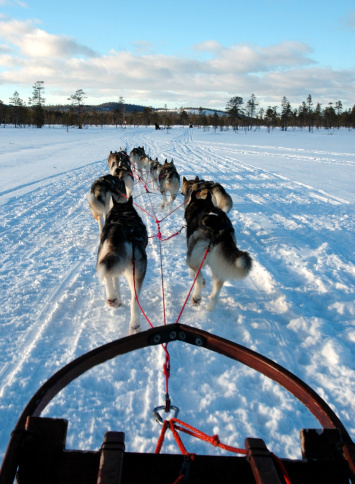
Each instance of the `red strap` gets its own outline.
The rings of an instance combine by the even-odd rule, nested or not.
[[[280,458],[273,453],[271,451],[271,455],[273,459],[276,464],[280,469],[286,484],[291,484],[291,481],[287,471],[283,463]]]

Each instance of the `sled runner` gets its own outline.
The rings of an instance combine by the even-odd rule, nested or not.
[[[73,361],[53,375],[35,394],[24,409],[11,436],[0,472],[0,484],[12,484],[16,476],[19,484],[128,484],[171,484],[183,481],[193,484],[207,483],[282,484],[287,481],[293,484],[323,483],[336,484],[355,483],[355,446],[343,424],[324,400],[301,380],[287,370],[265,357],[240,345],[198,329],[176,323],[155,328],[114,341],[89,352]],[[100,452],[65,450],[67,421],[59,419],[40,418],[41,413],[58,392],[88,370],[115,357],[153,345],[173,343],[177,341],[210,350],[242,363],[265,375],[284,387],[308,408],[322,426],[322,430],[302,429],[301,434],[302,460],[276,459],[261,439],[249,438],[245,440],[245,457],[196,455],[188,454],[133,453],[124,451],[124,429],[114,432],[106,432]],[[183,424],[177,418],[177,409],[172,407],[165,413],[174,414],[170,421],[161,419],[161,407],[154,409],[156,419],[164,426],[179,429]],[[215,435],[212,444],[220,445]]]

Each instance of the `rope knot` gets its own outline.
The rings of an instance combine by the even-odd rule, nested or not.
[[[218,435],[217,434],[211,437],[211,444],[216,447],[220,444],[220,440]]]

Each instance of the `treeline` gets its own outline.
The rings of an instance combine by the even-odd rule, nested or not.
[[[355,105],[350,109],[344,110],[341,101],[331,102],[325,107],[318,103],[314,104],[311,95],[297,108],[293,108],[287,98],[283,97],[279,106],[270,106],[266,109],[258,108],[259,104],[254,93],[246,103],[238,96],[232,98],[227,102],[225,114],[208,112],[202,108],[186,110],[182,108],[178,111],[171,111],[167,109],[157,110],[150,107],[145,107],[141,110],[127,111],[122,97],[114,109],[84,105],[85,93],[80,89],[68,99],[73,102],[69,106],[44,106],[43,83],[39,80],[34,86],[33,94],[28,106],[21,100],[17,91],[10,99],[10,103],[6,105],[0,100],[0,126],[11,125],[17,127],[27,127],[34,126],[39,128],[45,125],[61,125],[65,127],[104,126],[108,125],[121,126],[144,126],[153,125],[168,129],[174,125],[193,126],[217,130],[231,129],[236,130],[242,129],[251,130],[265,125],[269,130],[277,128],[283,130],[299,128],[311,130],[322,128],[330,129],[344,127],[349,128],[355,128]]]

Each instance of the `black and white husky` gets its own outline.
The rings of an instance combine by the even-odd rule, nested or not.
[[[133,201],[131,196],[126,203],[114,203],[113,207],[108,214],[105,225],[100,238],[100,242],[97,259],[97,271],[99,279],[104,281],[106,289],[107,304],[112,307],[117,307],[121,305],[121,298],[119,284],[119,277],[124,275],[129,285],[131,293],[131,314],[129,326],[129,334],[134,334],[140,331],[139,312],[139,308],[136,300],[135,293],[139,296],[145,275],[147,266],[147,262],[146,247],[148,243],[147,230],[142,220],[133,206]]]
[[[111,151],[108,159],[108,163],[111,175],[116,176],[124,181],[126,189],[126,194],[128,198],[131,196],[133,190],[134,184],[134,178],[132,173],[131,164],[129,157],[125,151],[113,152]]]
[[[106,216],[112,207],[113,205],[113,200],[120,203],[123,203],[127,201],[126,196],[126,190],[124,181],[116,176],[109,174],[99,178],[93,183],[90,191],[87,196],[91,212],[93,216],[97,221],[99,226],[99,232],[101,233],[105,222]]]
[[[208,247],[209,249],[204,264],[211,268],[212,276],[212,289],[207,306],[208,310],[213,311],[218,301],[220,292],[225,281],[231,279],[241,279],[246,277],[252,268],[252,259],[249,253],[238,249],[236,245],[236,238],[234,229],[230,220],[224,212],[213,204],[211,192],[207,193],[206,199],[196,198],[196,193],[192,192],[190,201],[185,210],[185,217],[187,225],[187,264],[190,269],[191,276],[194,278],[201,264]],[[199,305],[202,295],[202,289],[205,285],[205,280],[201,270],[195,283],[192,299],[193,305]]]
[[[111,150],[108,159],[108,164],[110,173],[112,174],[113,169],[116,167],[124,167],[128,169],[131,169],[131,165],[129,157],[125,151],[122,150],[118,152],[117,151],[113,152]]]
[[[159,181],[160,191],[162,195],[163,199],[162,198],[161,208],[167,207],[170,210],[175,199],[179,191],[180,185],[180,177],[172,160],[168,163],[166,159],[161,168],[159,177]],[[167,200],[167,192],[171,193],[170,194],[169,200]]]
[[[183,176],[182,189],[182,193],[184,196],[184,200],[186,204],[189,200],[192,192],[195,191],[198,198],[206,198],[208,192],[210,191],[212,195],[212,200],[214,205],[218,207],[226,213],[228,213],[233,206],[233,202],[231,197],[220,183],[216,183],[212,181],[205,181],[197,176],[192,180],[188,180]]]

